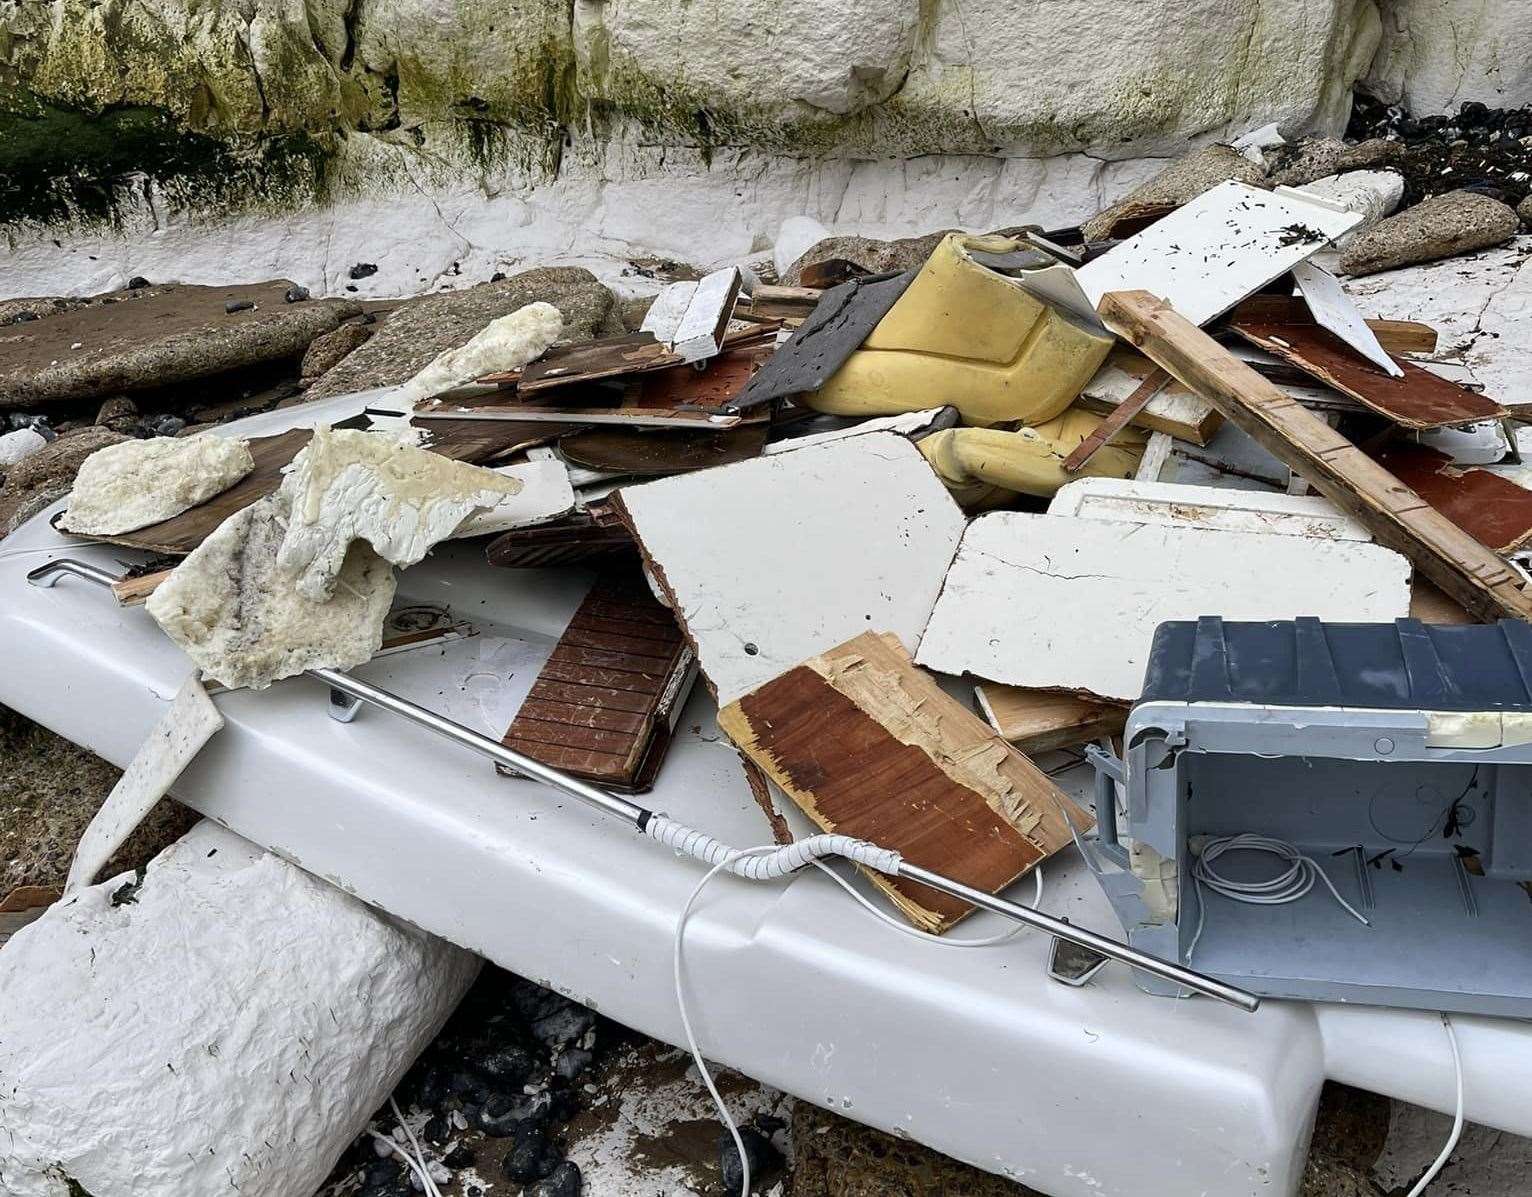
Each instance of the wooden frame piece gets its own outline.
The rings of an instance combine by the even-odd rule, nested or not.
[[[1320,493],[1364,524],[1380,543],[1397,550],[1471,614],[1487,620],[1504,617],[1532,620],[1532,600],[1518,575],[1506,563],[1426,503],[1419,495],[1291,398],[1241,362],[1161,300],[1146,291],[1110,292],[1101,299],[1100,312],[1108,327],[1213,403],[1226,417],[1290,467],[1305,475]]]

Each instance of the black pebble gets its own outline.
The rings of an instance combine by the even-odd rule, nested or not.
[[[139,422],[139,428],[143,429],[147,437],[170,437],[178,435],[186,426],[187,421],[181,417],[165,413],[161,413],[147,417]]]
[[[770,1169],[780,1161],[780,1154],[768,1138],[751,1128],[743,1127],[739,1129],[752,1176],[752,1186]],[[719,1159],[724,1187],[730,1193],[737,1193],[741,1186],[743,1176],[738,1153],[729,1132],[724,1128],[719,1135]]]
[[[517,1045],[506,1045],[491,1049],[472,1062],[471,1066],[477,1073],[501,1087],[508,1085],[519,1086],[525,1082],[536,1066],[536,1061],[531,1052]]]
[[[502,281],[507,277],[504,272],[497,271],[491,276],[490,283]]]
[[[503,1169],[508,1178],[527,1184],[550,1175],[560,1162],[559,1154],[539,1126],[524,1123],[516,1132],[512,1148],[503,1161]]]
[[[14,323],[21,323],[39,320],[39,316],[34,312],[24,311],[17,314],[12,321]]]
[[[242,311],[254,309],[255,305],[253,301],[247,300],[239,300],[235,301],[230,301],[225,304],[225,312],[231,314]]]
[[[555,1071],[561,1077],[567,1080],[574,1080],[588,1070],[594,1059],[593,1053],[588,1050],[576,1047],[566,1049],[559,1057],[555,1065]]]
[[[284,301],[290,304],[301,302],[307,300],[310,296],[310,290],[297,284],[292,287],[288,288],[284,295]]]
[[[378,267],[371,263],[358,263],[349,268],[348,275],[353,280],[358,280],[369,277],[377,273]]]
[[[472,1124],[488,1136],[498,1138],[510,1137],[521,1131],[529,1122],[529,1117],[532,1113],[531,1103],[525,1099],[498,1094],[492,1096],[475,1111],[471,1119]]]
[[[579,1197],[583,1190],[583,1179],[579,1168],[571,1161],[566,1160],[559,1164],[550,1175],[527,1190],[527,1197]]]
[[[141,276],[134,276],[127,281],[126,289],[131,290],[137,290],[147,287],[151,285],[148,279]]]
[[[444,1154],[442,1162],[448,1167],[454,1169],[460,1169],[470,1166],[475,1162],[476,1154],[467,1144],[459,1144]]]
[[[439,1145],[445,1142],[450,1134],[450,1127],[446,1119],[440,1114],[435,1114],[424,1123],[423,1132],[426,1141],[434,1145]]]

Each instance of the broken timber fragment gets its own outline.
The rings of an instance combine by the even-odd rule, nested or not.
[[[1349,396],[1405,428],[1421,430],[1503,418],[1509,414],[1501,405],[1410,362],[1398,361],[1399,377],[1391,377],[1363,360],[1331,332],[1311,322],[1283,322],[1261,321],[1237,315],[1229,326],[1249,342],[1295,366],[1324,384]]]
[[[975,700],[984,717],[1002,738],[1027,755],[1068,747],[1106,736],[1120,735],[1124,728],[1129,708],[1121,705],[1100,702],[1068,694],[989,683],[975,686]]]
[[[738,267],[729,267],[710,274],[695,282],[679,282],[666,287],[656,299],[641,324],[641,331],[649,332],[685,362],[696,362],[717,355],[742,287],[742,276]]]
[[[636,568],[599,577],[575,613],[502,739],[504,744],[520,753],[586,780],[625,791],[648,791],[668,747],[673,727],[696,676],[695,659],[670,612],[653,597]]]
[[[1532,618],[1532,601],[1521,580],[1503,561],[1434,509],[1406,485],[1283,392],[1250,369],[1153,295],[1143,291],[1108,294],[1101,301],[1101,314],[1109,326],[1176,377],[1214,403],[1228,419],[1303,476],[1325,496],[1372,531],[1378,541],[1407,555],[1416,567],[1471,614],[1483,619]]]
[[[1449,520],[1496,553],[1505,554],[1524,548],[1532,537],[1532,492],[1489,470],[1456,468],[1448,456],[1421,444],[1398,443],[1386,445],[1374,455],[1376,460]]]
[[[1105,444],[1140,413],[1169,380],[1169,375],[1156,367],[1138,386],[1132,393],[1100,422],[1096,429],[1088,434],[1063,462],[1062,468],[1067,473],[1078,473]]]
[[[1213,406],[1174,379],[1169,379],[1151,396],[1146,405],[1128,421],[1131,426],[1154,432],[1164,432],[1178,439],[1205,446],[1222,424],[1224,419]],[[1109,415],[1136,392],[1141,384],[1160,369],[1144,357],[1119,344],[1085,387],[1073,406],[1102,415]]]
[[[913,864],[942,873],[985,892],[998,893],[1037,864],[1093,825],[1090,814],[1073,803],[1036,767],[914,665],[898,636],[866,632],[767,681],[719,711],[719,727],[823,830],[867,839],[896,851]],[[939,934],[972,910],[968,904],[908,881],[867,874],[917,928]]]

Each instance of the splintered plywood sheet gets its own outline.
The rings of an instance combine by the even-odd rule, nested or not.
[[[1050,515],[1145,523],[1185,525],[1229,531],[1283,534],[1330,540],[1371,541],[1371,535],[1359,522],[1343,514],[1325,498],[1174,483],[1094,478],[1068,483],[1057,492],[1048,509]]]
[[[1230,180],[1210,190],[1078,269],[1075,277],[1093,306],[1108,292],[1142,289],[1168,302],[1183,318],[1198,326],[1206,323],[1287,272],[1360,222],[1360,214],[1333,210],[1291,194],[1279,195]]]
[[[1421,430],[1502,418],[1509,414],[1499,404],[1419,366],[1399,360],[1400,377],[1392,377],[1366,361],[1332,333],[1312,323],[1286,323],[1238,317],[1229,326],[1247,340],[1407,429]]]
[[[898,637],[866,632],[787,671],[719,710],[719,727],[824,830],[863,838],[899,852],[906,860],[990,893],[999,893],[1039,861],[1072,841],[1070,825],[1083,834],[1093,821],[1026,758],[914,666]],[[941,932],[973,909],[968,904],[909,881],[868,874],[917,928]]]
[[[1440,513],[1485,546],[1501,554],[1524,548],[1532,536],[1532,492],[1507,478],[1483,469],[1458,469],[1445,454],[1423,445],[1403,443],[1385,446],[1377,455],[1377,461]]]
[[[875,433],[623,489],[613,497],[697,652],[700,666],[722,705],[867,628],[887,629],[913,645],[925,625],[964,528],[964,517],[916,447],[896,433]]]
[[[1160,622],[1216,615],[1232,620],[1283,620],[1305,615],[1338,622],[1385,622],[1408,614],[1410,568],[1404,557],[1379,545],[1274,534],[1002,512],[981,516],[969,526],[919,649],[917,661],[928,668],[1018,686],[1079,691],[1103,698],[1132,701],[1139,697],[1151,639]]]
[[[1124,729],[1128,707],[1050,691],[1034,690],[992,683],[975,686],[975,699],[981,713],[1000,736],[1023,753],[1034,754],[1078,744],[1104,736],[1120,734]]]

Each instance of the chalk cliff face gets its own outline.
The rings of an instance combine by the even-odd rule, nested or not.
[[[660,254],[707,264],[766,247],[779,219],[798,213],[867,232],[906,233],[959,221],[976,225],[1079,218],[1147,173],[1152,157],[1275,119],[1291,130],[1339,131],[1357,79],[1411,74],[1400,36],[1423,47],[1445,11],[1498,8],[1484,0],[1383,0],[1384,20],[1374,0],[1032,0],[869,0],[839,5],[813,0],[150,0],[24,0],[0,9],[0,202],[10,255],[0,259],[0,294],[106,286],[126,272],[210,281],[262,269],[320,287],[380,294],[416,291],[525,261]],[[1494,35],[1513,48],[1532,17],[1493,17]],[[360,260],[378,263],[379,273],[352,284],[346,268]]]

